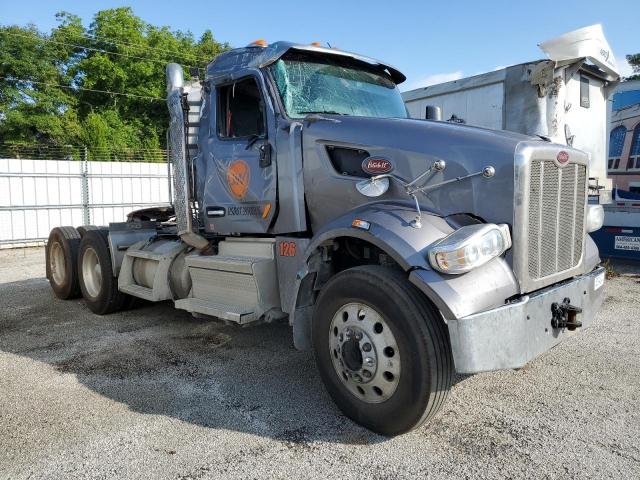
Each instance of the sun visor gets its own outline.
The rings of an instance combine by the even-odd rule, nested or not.
[[[539,46],[552,61],[566,63],[573,60],[579,61],[585,58],[604,71],[607,76],[607,80],[614,81],[618,80],[620,77],[616,61],[612,51],[606,39],[601,24],[596,24],[566,33],[556,38],[542,42]]]
[[[275,62],[289,50],[293,50],[315,52],[328,55],[347,57],[357,61],[372,65],[376,65],[387,71],[396,84],[400,84],[406,80],[406,76],[400,72],[397,68],[369,57],[333,48],[327,48],[310,45],[289,44],[285,42],[277,42],[264,49],[263,54],[255,58],[251,65],[259,68],[267,66]]]

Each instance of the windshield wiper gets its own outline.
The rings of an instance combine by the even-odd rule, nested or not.
[[[302,114],[325,114],[344,115],[348,115],[345,113],[343,113],[335,111],[328,110],[326,111],[300,111],[295,113]]]

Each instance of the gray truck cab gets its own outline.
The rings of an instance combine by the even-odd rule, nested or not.
[[[204,202],[200,211],[206,232],[227,233],[282,233],[303,232],[308,230],[304,201],[304,184],[301,131],[306,117],[323,114],[386,117],[408,117],[403,101],[387,69],[394,72],[396,82],[405,78],[394,69],[373,60],[332,49],[279,42],[265,47],[253,45],[222,54],[208,66],[200,124],[207,126],[206,135],[200,128],[195,168],[204,173],[197,177],[196,195]],[[365,84],[370,91],[362,90]]]
[[[406,78],[392,66],[367,57],[315,45],[259,42],[224,53],[209,64],[203,80],[186,82],[178,65],[167,66],[170,147],[174,208],[132,212],[127,222],[101,228],[53,229],[47,250],[48,279],[60,299],[82,294],[91,310],[102,315],[125,307],[130,296],[155,301],[167,300],[198,317],[215,318],[240,324],[286,320],[292,325],[294,346],[313,349],[322,380],[331,396],[347,416],[377,432],[393,435],[418,427],[438,412],[451,388],[453,372],[470,373],[522,366],[591,322],[603,298],[604,271],[589,233],[602,225],[602,206],[587,204],[588,155],[578,150],[521,134],[409,118],[397,86]]]

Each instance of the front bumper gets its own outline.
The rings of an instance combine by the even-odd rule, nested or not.
[[[605,268],[599,267],[591,272],[522,297],[515,302],[490,310],[453,320],[447,320],[456,370],[460,373],[474,373],[494,370],[519,368],[556,345],[573,332],[563,328],[553,328],[551,324],[552,316],[552,304],[569,298],[572,305],[579,307],[583,310],[578,319],[583,323],[575,332],[590,325],[604,298],[604,289],[602,285],[604,281]]]

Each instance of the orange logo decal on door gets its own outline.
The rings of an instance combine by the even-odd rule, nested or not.
[[[230,191],[235,198],[239,200],[243,200],[249,187],[250,175],[250,166],[243,160],[235,160],[229,164],[226,176]]]

